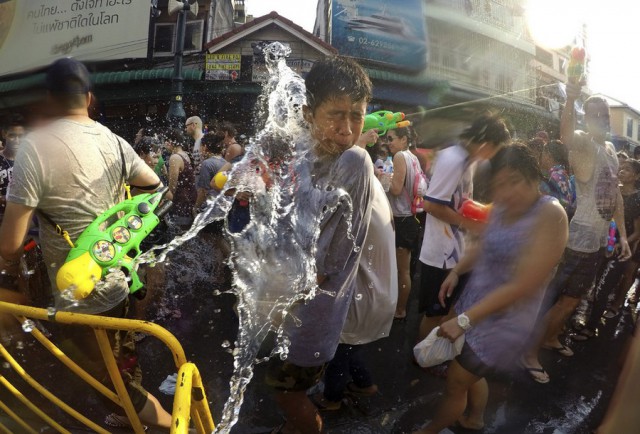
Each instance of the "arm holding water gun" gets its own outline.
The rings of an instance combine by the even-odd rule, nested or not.
[[[569,62],[567,69],[566,98],[566,103],[561,115],[560,134],[560,138],[570,151],[574,148],[577,141],[574,137],[575,123],[575,101],[580,97],[582,87],[586,82],[584,73],[585,69],[586,55],[584,48],[578,47],[574,47],[571,51]]]
[[[365,122],[362,131],[364,133],[374,129],[376,130],[378,135],[382,136],[386,134],[388,130],[411,126],[411,122],[409,120],[405,120],[405,114],[401,112],[392,112],[390,111],[383,110],[371,113],[365,116]],[[376,142],[367,143],[367,146],[372,146]]]

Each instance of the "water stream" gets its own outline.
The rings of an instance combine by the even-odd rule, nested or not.
[[[309,151],[311,138],[302,116],[302,107],[306,100],[304,81],[287,66],[285,60],[291,50],[278,42],[263,46],[269,78],[258,101],[258,113],[265,118],[265,125],[251,141],[242,160],[234,165],[224,189],[215,199],[208,202],[206,210],[198,215],[191,228],[165,245],[157,247],[139,257],[139,263],[151,263],[164,261],[168,253],[193,237],[210,222],[225,220],[226,235],[233,249],[228,264],[233,272],[233,292],[238,300],[239,328],[234,355],[234,372],[230,381],[230,395],[216,428],[217,433],[228,433],[237,421],[246,388],[253,375],[253,369],[260,346],[269,331],[275,331],[277,339],[270,356],[287,357],[287,340],[281,325],[293,302],[314,297],[317,290],[314,253],[321,219],[348,196],[343,190],[331,188],[321,189],[313,185],[309,172],[314,157]],[[234,198],[239,192],[250,193],[250,221],[239,233],[228,232],[227,214],[232,210]]]

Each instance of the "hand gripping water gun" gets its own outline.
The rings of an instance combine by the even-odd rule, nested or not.
[[[136,270],[135,259],[141,254],[140,244],[158,224],[161,218],[173,204],[168,200],[159,207],[162,198],[169,187],[164,187],[156,192],[138,195],[123,201],[106,211],[90,224],[82,233],[69,253],[64,264],[59,270],[56,277],[56,284],[61,291],[71,288],[76,299],[83,299],[91,293],[97,282],[107,274],[112,267],[121,267],[130,278],[129,285],[130,294],[134,294],[143,287]],[[143,291],[137,295],[144,295]]]
[[[614,220],[611,220],[610,223],[607,241],[607,252],[609,253],[613,253],[617,239],[616,238],[616,234],[617,228],[616,224]]]
[[[374,112],[365,116],[365,121],[362,133],[375,128],[378,130],[378,136],[384,136],[389,129],[403,128],[411,125],[411,121],[405,120],[405,114],[401,112],[394,112],[383,110]],[[372,146],[374,144],[368,144],[368,146]]]
[[[492,206],[491,204],[487,205],[468,199],[463,202],[459,211],[462,216],[466,218],[484,223],[488,221],[489,216]]]
[[[585,77],[584,77],[586,57],[586,53],[584,48],[575,46],[577,47],[573,47],[570,53],[570,58],[567,70],[568,82],[579,84],[577,83],[583,84]]]

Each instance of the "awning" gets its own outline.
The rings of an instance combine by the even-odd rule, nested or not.
[[[100,72],[91,74],[92,81],[94,86],[98,86],[108,84],[114,84],[129,83],[133,81],[146,80],[171,79],[173,75],[173,68],[164,68],[162,69],[138,70],[132,70],[109,72]],[[0,94],[15,91],[37,87],[44,87],[45,73],[39,73],[27,77],[4,82],[0,82]],[[185,80],[196,81],[202,80],[205,71],[198,69],[183,69],[183,76]]]

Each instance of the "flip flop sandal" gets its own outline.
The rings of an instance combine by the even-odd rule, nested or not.
[[[104,421],[105,425],[116,428],[131,428],[132,426],[128,419],[124,416],[117,415],[116,413],[111,413],[106,416]],[[148,431],[148,426],[143,425],[144,431]]]
[[[574,353],[572,349],[567,346],[561,344],[561,346],[559,347],[554,347],[546,345],[542,346],[543,349],[550,350],[556,352],[561,355],[565,357],[570,357],[574,355]]]
[[[545,384],[550,382],[550,378],[547,372],[542,368],[528,367],[524,365],[521,365],[523,370],[529,375],[532,380],[540,384]]]

